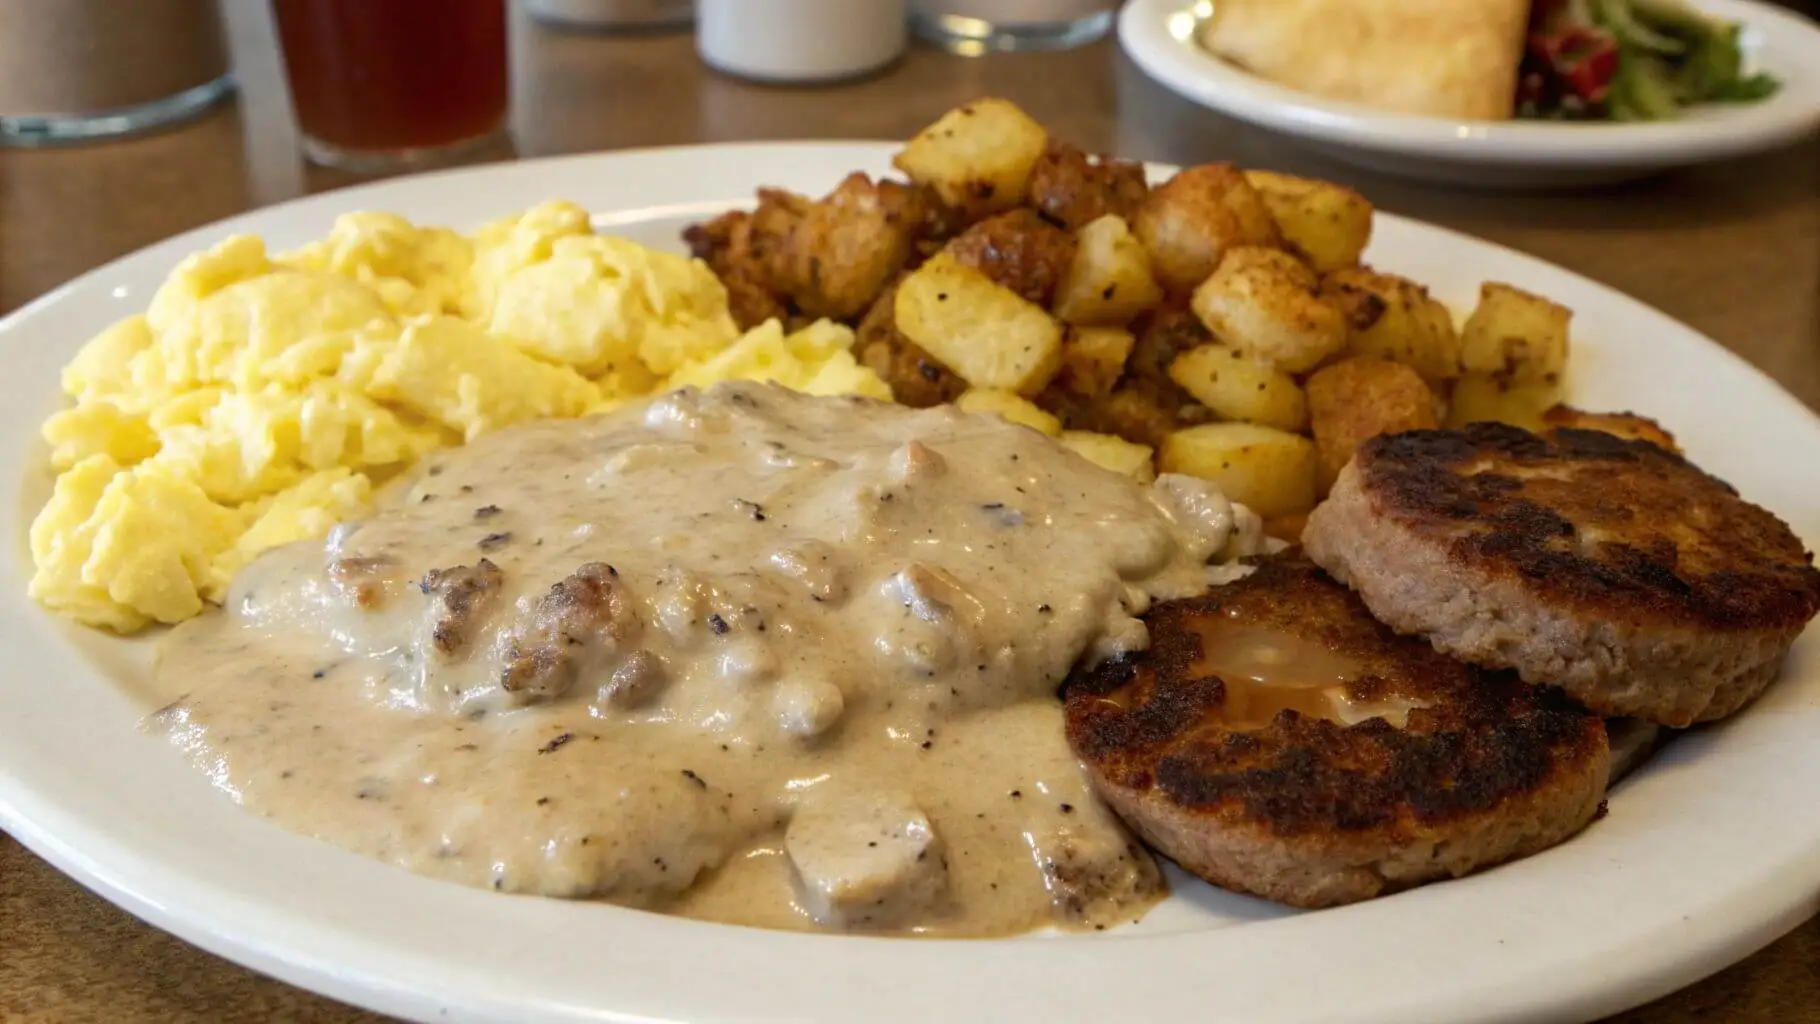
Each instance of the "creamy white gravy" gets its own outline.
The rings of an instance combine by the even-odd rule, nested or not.
[[[1055,688],[1076,661],[1145,646],[1140,614],[1152,601],[1194,595],[1235,570],[1217,562],[1260,545],[1256,519],[1199,481],[1168,475],[1145,487],[1092,465],[1030,430],[985,417],[735,384],[673,394],[605,418],[525,425],[431,458],[370,520],[264,555],[237,578],[224,609],[179,627],[162,646],[155,675],[171,704],[152,717],[225,792],[283,826],[425,874],[510,892],[604,899],[716,920],[781,927],[992,935],[1050,925],[1100,926],[1137,917],[1164,889],[1154,862],[1095,797],[1065,742]]]

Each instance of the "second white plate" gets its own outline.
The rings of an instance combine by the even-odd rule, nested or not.
[[[1784,84],[1774,96],[1757,104],[1707,105],[1687,111],[1681,120],[1650,123],[1469,122],[1380,112],[1354,104],[1325,99],[1270,82],[1210,54],[1197,41],[1197,25],[1212,14],[1216,0],[1128,0],[1119,20],[1119,37],[1127,53],[1150,77],[1189,100],[1244,121],[1294,137],[1338,160],[1407,177],[1478,186],[1560,187],[1619,181],[1670,168],[1733,157],[1790,143],[1820,128],[1820,26],[1796,13],[1753,0],[1695,0],[1707,13],[1741,25],[1748,67],[1776,74]]]

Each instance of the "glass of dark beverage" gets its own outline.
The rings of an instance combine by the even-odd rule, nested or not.
[[[447,163],[491,140],[503,130],[509,95],[506,0],[272,0],[295,112],[307,158],[319,164],[363,173]]]

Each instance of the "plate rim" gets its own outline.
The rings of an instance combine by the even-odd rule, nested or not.
[[[172,903],[196,872],[187,865],[122,865],[59,835],[83,838],[105,837],[107,832],[54,806],[38,806],[32,814],[33,794],[20,792],[12,771],[0,771],[0,823],[17,839],[87,887],[139,917],[215,954],[318,992],[383,1011],[421,1019],[442,1019],[452,1008],[474,1019],[524,1019],[529,1010],[546,1019],[629,1019],[646,1014],[642,1007],[619,1011],[545,1003],[498,1002],[499,989],[461,985],[459,1003],[431,998],[427,983],[408,984],[399,978],[413,971],[435,973],[441,960],[420,958],[407,964],[368,932],[311,919],[286,921],[288,943],[273,944],[269,931],[231,921]],[[544,172],[652,160],[699,160],[730,151],[786,153],[843,168],[880,166],[898,143],[806,141],[802,142],[669,147],[560,157],[396,179],[307,197],[238,215],[155,243],[76,278],[0,320],[0,340],[10,340],[40,315],[116,278],[179,248],[192,247],[233,230],[260,230],[258,223],[313,207],[326,211],[358,208],[391,190],[420,188],[429,180],[458,184],[489,178],[538,177]],[[1727,908],[1731,923],[1717,941],[1682,942],[1676,952],[1553,989],[1542,999],[1539,992],[1501,993],[1506,1002],[1497,1020],[1555,1019],[1561,1012],[1609,1012],[1670,991],[1764,946],[1820,908],[1820,856],[1808,856],[1798,881],[1760,877],[1732,893],[1738,900]],[[1379,223],[1390,232],[1436,233],[1449,246],[1464,245],[1493,253],[1527,271],[1572,281],[1619,308],[1624,318],[1670,325],[1733,373],[1743,372],[1788,410],[1799,410],[1803,430],[1820,438],[1820,416],[1780,388],[1771,378],[1712,340],[1627,296],[1566,269],[1462,233],[1385,213]],[[906,941],[760,933],[767,944],[851,951],[853,959],[934,962],[936,949],[977,946],[965,940]],[[1040,942],[1054,967],[1090,970],[1100,941],[1055,943],[1014,938],[1002,944],[1010,948]],[[727,934],[751,934],[746,930],[640,915],[651,932],[688,930],[695,939],[714,932],[707,946],[727,946]],[[235,919],[247,901],[219,880],[205,880],[203,910]],[[1383,1004],[1375,1019],[1441,1019],[1434,1000],[1448,995]],[[461,904],[462,908],[501,897],[438,885],[432,905]],[[1410,907],[1441,900],[1466,880],[1397,896]],[[320,949],[358,950],[366,969],[349,971],[350,955],[323,957]],[[1152,950],[1169,936],[1115,936],[1103,941],[1143,943]],[[0,622],[11,617],[22,599],[11,590],[0,603]],[[1807,854],[1820,853],[1820,831],[1806,841]],[[19,491],[20,480],[8,479],[0,487]],[[1320,916],[1345,915],[1360,908],[1343,908]],[[7,767],[7,751],[0,748],[0,770]],[[615,921],[622,920],[613,908],[600,908]],[[556,913],[531,915],[554,920]],[[1287,921],[1318,920],[1304,915]],[[0,436],[0,444],[21,440]],[[299,952],[300,944],[319,953]],[[0,551],[0,566],[10,560]]]
[[[1353,103],[1325,99],[1269,81],[1239,69],[1180,37],[1171,25],[1207,6],[1210,0],[1128,0],[1117,21],[1121,47],[1150,79],[1192,102],[1259,127],[1319,143],[1399,157],[1419,157],[1468,164],[1562,170],[1595,168],[1652,169],[1713,161],[1790,144],[1820,129],[1820,24],[1796,12],[1749,0],[1695,0],[1699,6],[1775,39],[1774,45],[1802,58],[1776,69],[1786,86],[1766,102],[1725,108],[1719,117],[1635,124],[1472,121],[1384,112]]]

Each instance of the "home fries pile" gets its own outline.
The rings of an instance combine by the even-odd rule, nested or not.
[[[1508,285],[1488,282],[1465,323],[1418,282],[1361,265],[1375,214],[1368,200],[1344,186],[1222,164],[1188,167],[1152,187],[1142,164],[1090,155],[1056,138],[1009,101],[984,100],[951,111],[911,140],[894,162],[909,184],[853,173],[822,199],[762,188],[754,210],[731,212],[687,233],[692,247],[727,284],[738,322],[830,316],[856,325],[858,360],[880,373],[901,403],[989,410],[1051,434],[1102,464],[1135,472],[1183,473],[1214,480],[1229,498],[1277,521],[1275,533],[1290,539],[1361,441],[1384,432],[1493,419],[1539,431],[1552,424],[1590,422],[1585,414],[1557,405],[1568,358],[1571,310]],[[1631,417],[1600,417],[1600,430],[1662,434],[1653,424]]]
[[[891,396],[876,374],[855,365],[848,328],[822,322],[788,335],[774,322],[741,335],[728,314],[726,290],[701,263],[591,232],[586,210],[554,201],[464,235],[373,212],[343,216],[326,239],[274,256],[257,237],[235,236],[184,261],[157,292],[147,312],[118,322],[86,345],[63,373],[63,387],[75,404],[53,415],[42,430],[58,477],[52,497],[31,527],[34,598],[86,624],[124,632],[189,618],[220,599],[235,572],[268,547],[324,534],[335,522],[364,514],[374,489],[425,453],[530,419],[583,416],[667,387],[729,379],[772,379],[811,393]]]

